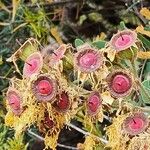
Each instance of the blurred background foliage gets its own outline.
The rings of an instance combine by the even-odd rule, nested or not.
[[[0,109],[1,123],[3,123],[3,118],[6,111],[5,108],[5,99],[3,94],[7,89],[10,78],[14,76],[19,76],[15,70],[14,66],[10,63],[6,61],[8,57],[18,49],[28,38],[33,37],[37,39],[41,44],[41,48],[47,45],[55,46],[56,44],[67,43],[74,43],[75,38],[79,38],[85,41],[91,41],[97,37],[102,39],[109,40],[112,35],[117,32],[120,22],[123,21],[128,28],[133,29],[140,25],[147,27],[147,30],[150,30],[150,23],[139,13],[142,7],[150,8],[150,1],[148,0],[82,0],[11,0],[0,0]],[[20,145],[22,142],[22,138],[18,139],[21,141],[15,141],[12,137],[13,131],[9,131],[9,129],[1,124],[0,129],[0,149],[19,150],[25,149],[27,145]],[[150,45],[149,38],[146,36],[140,35],[146,44],[147,47],[150,51]],[[145,66],[145,71],[150,72],[150,68],[149,65],[150,61],[148,60]],[[31,145],[29,149],[39,149],[35,146],[38,142],[36,140],[35,145],[32,141],[33,148]],[[20,67],[22,67],[22,62],[17,62],[20,63]],[[78,133],[75,137],[79,137]],[[30,141],[26,140],[28,142]]]

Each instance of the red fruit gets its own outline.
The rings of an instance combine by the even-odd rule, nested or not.
[[[95,54],[91,52],[90,52],[86,54],[85,53],[82,57],[81,56],[79,61],[81,66],[84,67],[90,68],[91,66],[96,64],[97,60],[97,58]]]
[[[56,102],[54,104],[55,109],[59,112],[66,112],[70,107],[70,101],[67,93],[63,92],[62,91],[61,95],[58,95],[57,98]]]
[[[88,98],[87,101],[86,105],[88,114],[92,115],[96,115],[102,103],[102,100],[98,92],[92,92]]]
[[[20,115],[22,111],[21,104],[21,97],[19,91],[13,88],[10,88],[7,93],[7,97],[8,103],[11,109],[15,115]]]
[[[54,124],[53,120],[48,116],[46,116],[44,122],[45,127],[50,129],[53,128]]]
[[[119,93],[123,93],[127,91],[128,91],[128,90],[130,87],[129,78],[123,75],[116,75],[113,80],[112,83],[112,87],[115,92]]]
[[[118,70],[114,72],[109,74],[107,78],[107,82],[109,87],[109,89],[111,93],[114,97],[123,97],[128,95],[129,94],[130,94],[132,87],[132,80],[129,74],[121,70]]]
[[[120,31],[111,38],[110,45],[112,48],[119,52],[120,51],[127,49],[135,44],[137,37],[137,36],[136,32],[129,30],[123,30],[125,31]]]
[[[39,81],[39,82],[36,87],[38,92],[44,95],[45,93],[45,95],[50,94],[52,93],[53,89],[52,84],[50,84],[50,82],[46,80],[43,80]]]
[[[149,125],[149,121],[147,117],[144,113],[136,113],[131,116],[126,118],[123,123],[123,128],[125,132],[131,135],[136,135],[145,131],[145,130],[148,126]]]
[[[92,72],[96,70],[102,66],[103,62],[103,58],[102,54],[100,54],[98,50],[92,48],[86,47],[80,50],[79,48],[79,51],[75,54],[74,61],[76,62],[74,62],[76,69],[77,67],[80,71],[85,72]]]
[[[29,77],[34,74],[38,74],[42,68],[43,64],[43,59],[40,53],[36,52],[32,54],[26,59],[23,70],[23,74],[25,77]]]
[[[57,88],[56,82],[51,77],[43,76],[45,75],[41,76],[38,79],[32,83],[32,89],[35,96],[39,101],[52,101],[56,94]]]

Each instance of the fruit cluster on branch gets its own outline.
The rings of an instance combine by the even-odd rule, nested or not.
[[[124,29],[113,36],[109,42],[105,42],[104,46],[100,48],[99,45],[96,46],[91,43],[85,42],[78,40],[75,48],[69,44],[62,44],[56,49],[52,50],[48,48],[41,50],[39,42],[31,38],[22,45],[20,49],[13,54],[8,60],[13,62],[17,70],[20,74],[21,78],[12,77],[6,96],[8,113],[5,118],[5,124],[15,129],[15,136],[18,136],[32,125],[35,125],[44,138],[46,148],[51,147],[49,148],[56,149],[59,134],[63,127],[73,119],[79,120],[90,133],[85,142],[86,143],[89,139],[93,147],[100,145],[110,147],[114,150],[119,150],[120,146],[125,149],[133,150],[134,144],[136,147],[136,137],[141,143],[144,137],[147,141],[150,137],[148,133],[149,121],[147,114],[143,112],[139,108],[144,105],[143,100],[139,106],[139,107],[130,106],[129,101],[137,103],[141,99],[135,99],[136,92],[141,88],[137,70],[136,71],[135,63],[137,59],[137,54],[140,48],[143,46],[141,42],[137,37],[137,32],[128,29]],[[18,58],[24,62],[24,66],[21,72],[18,68],[17,63]],[[108,144],[104,143],[96,139],[97,135],[108,139]],[[149,145],[145,142],[145,146],[149,149]],[[85,146],[78,144],[80,148]],[[102,122],[106,128],[101,126]],[[108,127],[111,122],[113,124]],[[103,133],[107,133],[108,137]]]

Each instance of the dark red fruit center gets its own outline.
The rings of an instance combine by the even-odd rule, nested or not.
[[[54,125],[54,123],[52,119],[47,116],[46,118],[45,116],[45,122],[44,120],[45,125],[49,128],[52,128]]]
[[[13,110],[19,110],[20,108],[20,100],[19,96],[18,96],[14,93],[13,93],[9,95],[9,100],[8,98],[9,104]]]
[[[92,95],[89,99],[88,104],[89,110],[92,112],[96,112],[100,104],[100,100],[99,96],[95,95]]]
[[[41,94],[43,94],[47,95],[52,93],[53,89],[53,87],[49,81],[45,80],[40,80],[42,81],[39,81],[36,87],[38,92]]]
[[[130,86],[130,82],[128,78],[126,76],[122,75],[116,75],[113,80],[112,83],[112,87],[115,92],[119,93],[123,93],[129,90]]]
[[[128,124],[130,129],[134,131],[138,131],[142,129],[144,124],[144,120],[143,122],[142,118],[134,117],[132,118],[131,119]]]
[[[57,101],[57,105],[60,110],[64,110],[68,109],[69,105],[69,99],[67,94],[66,93],[62,93],[60,97],[58,103]]]
[[[79,62],[81,66],[88,68],[90,68],[90,67],[95,65],[97,61],[97,57],[96,54],[95,54],[91,52],[87,53],[86,53],[80,58]]]

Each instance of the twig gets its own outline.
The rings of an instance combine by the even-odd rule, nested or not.
[[[0,79],[10,80],[12,79],[7,77],[1,76],[0,76]]]
[[[44,141],[44,138],[31,131],[30,129],[26,130],[28,131],[29,135],[31,135],[37,138],[38,140],[43,141]],[[63,144],[57,143],[57,146],[68,149],[73,150],[78,150],[78,148],[70,146],[69,146]]]
[[[127,14],[134,6],[135,6],[140,3],[140,0],[139,0],[134,3],[129,7],[128,8],[126,11]]]
[[[141,21],[145,24],[147,23],[147,21],[139,12],[136,5],[133,7],[133,9],[135,14],[139,17]],[[137,1],[133,0],[134,3],[137,3],[135,2]],[[140,2],[141,0],[138,1]]]
[[[133,11],[138,18],[139,16],[139,18],[145,25],[147,22],[147,21],[139,12],[137,8],[137,4],[138,4],[143,0],[136,0],[138,1],[133,0],[133,4],[130,6],[128,8],[125,12],[124,14],[127,14],[130,10],[134,10]]]
[[[70,146],[68,146],[58,143],[57,146],[65,148],[72,150],[78,150],[78,148]]]
[[[95,4],[96,3],[92,3],[88,1],[85,3],[90,7],[95,10],[100,10],[105,9],[103,7]]]
[[[64,6],[65,4],[74,3],[80,3],[84,1],[81,0],[66,0],[62,1],[49,3],[37,3],[33,4],[33,5],[29,3],[24,6],[32,8],[40,6],[45,7],[51,7],[60,6]],[[13,8],[12,4],[11,6],[7,6],[8,9],[12,9]],[[1,8],[0,10],[2,10]]]
[[[150,112],[150,107],[144,107],[136,106],[136,108],[138,108],[146,112]]]
[[[65,124],[70,127],[83,134],[89,136],[90,134],[90,133],[85,131],[78,127],[70,123]]]
[[[112,121],[111,118],[107,117],[109,116],[103,115],[105,117],[103,118],[110,122]]]
[[[85,135],[88,136],[92,135],[93,136],[100,140],[102,142],[106,144],[107,142],[108,144],[108,141],[104,139],[94,135],[81,129],[78,127],[70,123],[67,123],[66,125],[72,128]]]
[[[37,134],[33,132],[29,129],[27,130],[29,134],[30,135],[31,135],[38,139],[38,140],[43,141],[44,141],[44,138]]]

